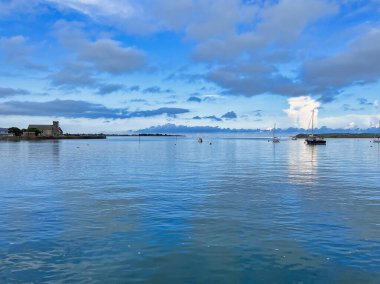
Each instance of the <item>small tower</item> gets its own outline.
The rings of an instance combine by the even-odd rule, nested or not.
[[[58,136],[60,134],[59,127],[59,121],[53,121],[52,135],[54,136]]]

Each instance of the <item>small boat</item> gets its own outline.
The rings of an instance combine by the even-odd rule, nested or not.
[[[376,139],[376,135],[373,141],[373,143],[380,143],[380,133],[379,135]],[[380,120],[379,122],[379,133],[380,131]]]
[[[326,140],[323,139],[323,137],[320,137],[316,135],[314,135],[314,110],[313,108],[311,121],[312,127],[312,131],[311,135],[308,136],[305,141],[308,145],[326,145]]]
[[[315,135],[309,135],[309,137],[305,140],[308,145],[326,145],[326,140],[325,140],[321,137],[319,137]]]
[[[280,141],[281,140],[277,137],[275,135],[276,124],[274,124],[273,132],[273,136],[272,141],[274,143],[279,143]]]
[[[294,136],[290,139],[295,140],[297,140],[297,138],[298,137]]]
[[[198,139],[198,143],[203,143],[203,140],[200,136]]]

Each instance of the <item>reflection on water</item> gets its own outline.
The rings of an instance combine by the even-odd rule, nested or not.
[[[365,139],[329,139],[327,146],[309,146],[298,140],[282,141],[276,145],[265,140],[205,138],[205,143],[200,144],[194,139],[137,138],[133,137],[86,141],[0,143],[0,203],[0,282],[141,282],[166,283],[170,282],[257,283],[376,283],[380,277],[380,177],[379,150]]]
[[[318,174],[318,152],[323,145],[307,145],[301,141],[298,140],[294,141],[293,140],[288,142],[288,177],[290,183],[299,184],[311,184],[315,182]]]
[[[34,159],[38,164],[40,160],[51,159],[54,161],[59,165],[60,151],[60,140],[45,140],[47,141],[26,142],[19,144],[27,148],[26,150],[28,154],[27,153],[28,160],[29,158],[32,163]]]

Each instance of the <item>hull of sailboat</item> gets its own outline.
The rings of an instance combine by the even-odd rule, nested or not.
[[[326,141],[324,140],[311,139],[307,139],[305,140],[308,145],[326,145]]]

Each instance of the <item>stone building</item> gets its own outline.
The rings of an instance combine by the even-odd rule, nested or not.
[[[35,128],[41,131],[41,136],[58,136],[64,134],[59,126],[59,121],[53,121],[53,124],[51,125],[29,125],[28,128],[29,129]]]
[[[22,135],[23,137],[30,138],[35,138],[36,137],[36,133],[34,132],[28,132],[24,131]]]
[[[9,136],[10,134],[8,132],[8,128],[0,128],[0,136]]]

